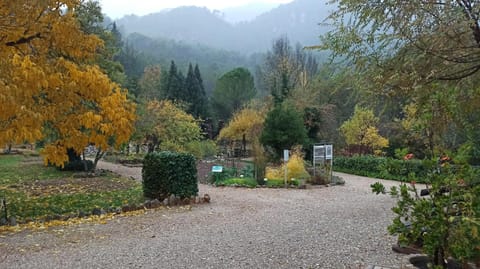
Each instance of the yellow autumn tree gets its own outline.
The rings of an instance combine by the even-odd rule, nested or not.
[[[264,184],[263,180],[265,172],[266,162],[266,158],[264,149],[259,140],[259,138],[262,132],[266,116],[268,109],[268,105],[254,102],[251,102],[250,104],[241,110],[235,113],[233,117],[227,125],[227,126],[222,129],[217,139],[229,142],[230,147],[234,147],[236,142],[243,139],[245,136],[245,140],[251,143],[253,153],[254,171],[255,177],[260,184]]]
[[[67,149],[72,149],[79,153],[90,143],[103,151],[111,145],[118,146],[128,140],[133,129],[133,124],[135,107],[126,97],[126,92],[108,78],[94,63],[96,54],[103,44],[97,36],[86,34],[82,31],[75,17],[75,10],[82,4],[82,0],[44,0],[40,1],[20,0],[11,1],[0,0],[0,144],[46,141],[47,143],[43,151],[45,162],[61,166],[68,160]]]
[[[140,128],[149,145],[149,151],[152,151],[158,147],[163,150],[186,151],[185,146],[191,142],[200,140],[201,136],[201,130],[198,123],[193,116],[185,112],[181,107],[176,105],[171,100],[165,100],[159,101],[155,100],[147,103],[145,111],[138,119]]]
[[[368,153],[378,153],[383,148],[388,147],[388,139],[381,136],[378,132],[377,126],[379,119],[374,114],[372,110],[366,109],[356,106],[352,117],[341,125],[340,130],[344,136],[347,144],[353,148],[358,148],[359,153],[363,154]]]
[[[266,108],[255,108],[245,107],[245,108],[235,113],[231,121],[220,132],[218,139],[221,140],[223,139],[231,141],[242,140],[244,135],[248,142],[258,138],[261,133],[265,119],[266,113]]]

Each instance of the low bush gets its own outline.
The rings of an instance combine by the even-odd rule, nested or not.
[[[217,152],[217,146],[215,142],[211,140],[204,140],[202,141],[193,141],[187,144],[186,143],[185,150],[188,152],[194,155],[197,159],[201,159],[212,158],[216,156]]]
[[[223,167],[223,168],[222,172],[210,172],[209,178],[209,182],[213,184],[217,184],[220,182],[227,180],[227,179],[237,177],[238,175],[237,169],[234,167]]]
[[[242,175],[247,178],[253,178],[254,176],[254,168],[252,164],[247,164],[242,170],[241,168],[240,175]]]
[[[284,187],[285,185],[285,183],[283,179],[268,179],[265,185],[268,187]],[[291,186],[298,186],[300,185],[300,181],[296,179],[292,179],[287,181],[287,184]]]
[[[293,151],[293,153],[290,157],[287,163],[287,179],[309,179],[310,177],[309,173],[306,171],[303,159],[301,153],[298,151]],[[279,167],[266,167],[266,173],[265,177],[269,179],[284,178],[285,168],[285,164],[283,164]]]
[[[473,268],[468,266],[447,266],[446,261],[452,259],[464,265],[468,262],[480,263],[480,221],[480,171],[471,167],[467,164],[461,164],[451,165],[447,163],[437,170],[437,164],[432,165],[429,170],[436,170],[436,172],[427,174],[427,180],[429,181],[428,198],[422,197],[423,190],[414,183],[403,183],[398,186],[392,186],[388,192],[384,185],[378,182],[371,185],[373,192],[377,194],[384,194],[389,193],[397,202],[396,206],[392,208],[395,217],[387,229],[391,235],[398,235],[399,244],[407,246],[414,244],[422,248],[422,252],[429,256],[433,268]]]
[[[349,173],[357,175],[394,180],[404,181],[415,178],[417,182],[423,182],[431,170],[430,168],[432,161],[426,160],[425,161],[419,160],[399,160],[390,158],[370,156],[369,154],[364,156],[342,157],[343,156],[336,157],[334,161],[334,171]]]
[[[376,177],[380,175],[381,171],[380,166],[385,162],[385,158],[366,155],[364,156],[360,156],[346,157],[339,156],[334,159],[334,170],[337,171],[349,173],[363,176]]]
[[[256,180],[252,178],[245,177],[243,178],[230,178],[225,180],[218,183],[219,186],[240,186],[245,187],[254,188],[258,185],[257,184]]]
[[[166,151],[162,152],[156,152],[147,154],[144,159],[142,172],[144,196],[152,199],[157,198],[162,200],[172,194],[173,194],[182,198],[198,195],[198,185],[196,164],[194,156],[190,154],[169,152]]]

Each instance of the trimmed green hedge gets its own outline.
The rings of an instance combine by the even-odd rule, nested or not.
[[[194,196],[198,195],[198,185],[196,164],[194,156],[190,154],[163,151],[165,152],[156,152],[147,154],[144,159],[142,172],[144,197],[153,199],[156,198],[162,200],[173,194],[182,198]]]
[[[365,155],[365,156],[344,157],[340,156],[336,157],[334,161],[334,171],[343,172],[358,175],[377,178],[405,181],[413,178],[418,182],[424,182],[428,173],[431,172],[435,164],[431,161],[427,160],[401,160],[389,158]]]

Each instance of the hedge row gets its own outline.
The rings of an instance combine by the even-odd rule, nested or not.
[[[418,182],[424,182],[428,173],[431,172],[435,164],[431,161],[427,160],[424,161],[420,160],[401,160],[389,158],[372,156],[365,155],[367,156],[361,156],[345,157],[339,156],[334,159],[334,170],[341,172],[370,177],[404,181],[414,179]]]
[[[142,173],[144,197],[152,199],[158,199],[162,200],[173,194],[178,197],[184,198],[198,195],[198,185],[196,164],[194,156],[190,154],[169,152],[165,151],[163,152],[156,152],[147,154],[144,159]]]

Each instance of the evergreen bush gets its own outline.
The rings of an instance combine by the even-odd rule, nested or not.
[[[164,151],[165,152],[156,152],[147,154],[144,159],[142,172],[144,197],[152,199],[156,198],[162,200],[173,194],[182,198],[194,196],[198,194],[198,185],[196,164],[194,156],[190,154]]]
[[[410,179],[413,177],[419,182],[423,182],[427,176],[427,174],[431,171],[429,167],[431,167],[431,161],[427,160],[424,161],[420,160],[400,160],[391,158],[371,156],[372,155],[358,155],[360,156],[347,157],[339,156],[334,159],[334,170],[336,171],[371,177],[395,180],[405,180]]]

